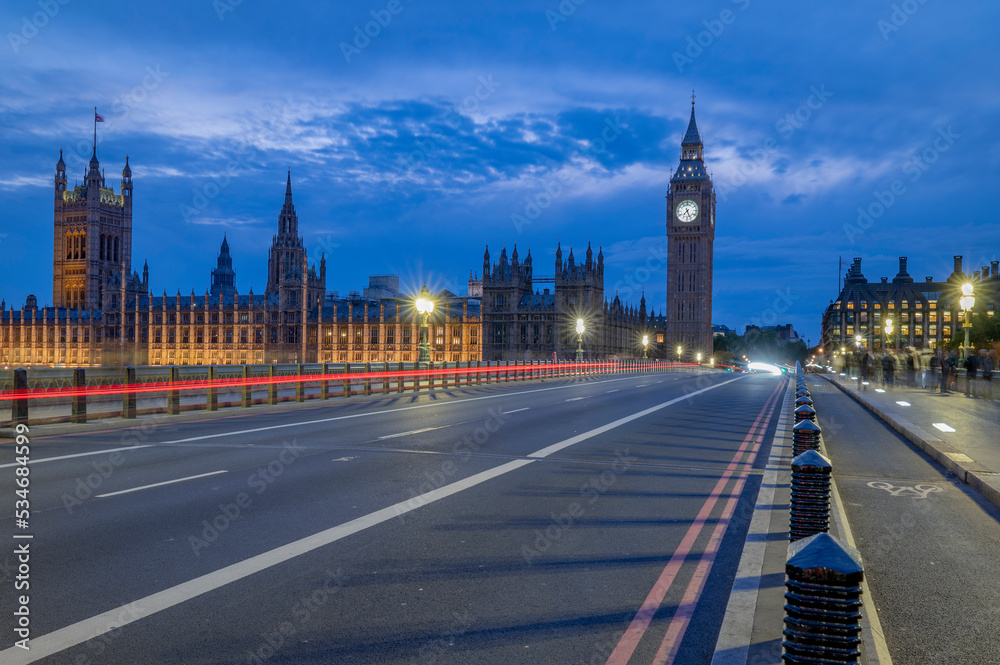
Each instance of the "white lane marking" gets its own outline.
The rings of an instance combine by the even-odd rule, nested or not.
[[[108,449],[60,456],[47,458],[32,459],[27,463],[31,464],[54,461],[73,458],[92,455],[144,448],[153,447],[153,444],[142,444],[133,446]],[[17,463],[10,464],[1,464],[0,468],[6,468],[20,465]]]
[[[524,407],[519,409],[508,411],[503,412],[505,416],[506,415],[507,415],[527,410],[530,410],[530,407]]]
[[[607,393],[611,393],[618,392],[618,389],[612,389],[614,390],[609,390],[605,392]]]
[[[440,407],[467,402],[501,398],[532,393],[581,387],[579,383],[574,383],[566,385],[490,395],[464,399],[403,407],[333,417],[246,429],[198,436],[160,442],[159,445],[180,443],[235,436],[278,429],[311,425],[343,420],[368,417],[417,409]],[[630,376],[597,381],[592,383],[614,382],[629,380]]]
[[[598,435],[693,396],[721,387],[743,377],[738,377],[702,389],[625,417],[540,450],[524,459],[514,460],[342,524],[263,553],[76,623],[32,639],[30,652],[14,646],[0,652],[0,661],[14,665],[31,663],[82,643],[125,625],[135,622],[191,599],[367,529],[530,464],[555,452]]]
[[[94,495],[97,498],[109,497],[161,486],[172,484],[194,479],[226,473],[228,472],[226,469],[197,475],[178,479],[161,482],[143,486],[104,494]]]
[[[356,457],[358,456],[346,456],[348,457],[343,457],[331,460],[334,462],[343,462],[350,461],[358,458]]]
[[[410,435],[434,430],[439,429],[439,427],[430,427],[416,430],[377,437],[377,440],[382,440],[396,438]]]
[[[911,406],[911,404],[909,402],[905,401],[896,401],[896,405],[897,404],[901,406]]]
[[[581,400],[586,399],[591,396],[579,396],[581,397],[569,398],[565,400],[566,402],[577,401]]]
[[[649,384],[639,384],[635,386],[636,388],[643,387],[647,386]]]
[[[933,426],[943,432],[957,432],[954,428],[949,425],[945,423],[933,423]]]

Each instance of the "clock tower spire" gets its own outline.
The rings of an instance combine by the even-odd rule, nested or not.
[[[692,91],[692,109],[687,129],[681,141],[679,165],[670,180],[667,194],[666,229],[668,248],[666,330],[671,356],[680,346],[683,360],[693,360],[699,352],[705,360],[712,355],[712,292],[713,254],[716,200],[713,183],[704,163],[704,148],[695,117],[695,96]]]

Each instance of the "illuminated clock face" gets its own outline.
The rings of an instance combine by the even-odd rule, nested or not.
[[[679,221],[684,222],[691,222],[698,216],[699,208],[698,204],[692,200],[684,200],[679,203],[676,208],[676,216]]]

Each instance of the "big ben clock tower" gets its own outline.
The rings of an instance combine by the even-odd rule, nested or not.
[[[712,317],[712,280],[716,198],[713,185],[704,163],[703,146],[696,123],[694,110],[695,98],[692,93],[692,107],[689,125],[681,143],[679,166],[671,178],[667,195],[666,230],[668,247],[666,327],[668,357],[675,357],[679,346],[684,360],[695,360],[698,352],[706,362],[713,352]]]

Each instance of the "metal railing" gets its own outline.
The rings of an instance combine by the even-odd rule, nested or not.
[[[11,427],[20,423],[35,425],[62,422],[83,423],[96,418],[134,418],[140,415],[238,407],[340,397],[398,394],[406,391],[455,388],[501,382],[636,372],[712,371],[710,366],[650,360],[589,361],[476,361],[452,363],[317,363],[205,366],[172,366],[14,369],[0,373],[0,408],[11,416],[0,422],[0,427]]]

